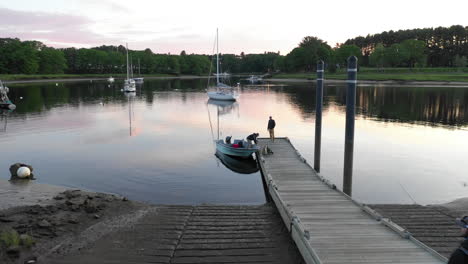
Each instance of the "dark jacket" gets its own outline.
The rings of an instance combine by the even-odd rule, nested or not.
[[[256,145],[257,141],[258,134],[254,133],[250,135],[247,137],[247,140],[253,140]]]
[[[468,240],[466,237],[465,240],[461,243],[460,247],[453,252],[448,262],[448,264],[468,264]]]
[[[274,120],[272,119],[271,118],[268,122],[268,126],[267,129],[274,129],[276,124]]]

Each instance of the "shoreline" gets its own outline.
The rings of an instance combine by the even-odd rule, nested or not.
[[[35,79],[19,80],[3,81],[4,84],[13,84],[34,83],[42,83],[65,82],[73,82],[96,81],[107,81],[108,77],[88,77],[78,78],[72,77],[74,78],[59,78],[53,79],[55,78],[45,79]],[[156,76],[154,77],[143,77],[146,79],[157,79],[161,80],[182,79],[205,79],[209,77],[203,76]],[[116,77],[113,79],[118,80],[124,80],[125,78]]]
[[[468,82],[441,81],[422,81],[388,80],[381,81],[369,80],[362,80],[358,79],[358,87],[360,83],[361,84],[373,84],[396,85],[422,85],[420,86],[428,85],[432,86],[437,85],[452,85],[458,87],[468,87]],[[314,79],[287,78],[284,79],[279,78],[273,78],[269,79],[265,79],[265,80],[273,82],[303,83],[310,83],[317,81]],[[335,84],[339,84],[346,83],[346,80],[328,79],[324,78],[324,86],[328,83]]]
[[[20,184],[0,179],[0,223],[2,223],[0,230],[13,229],[20,234],[30,234],[36,243],[32,248],[21,247],[17,258],[11,258],[0,245],[0,262],[8,264],[22,263],[32,257],[42,260],[51,257],[68,257],[85,248],[109,234],[121,235],[124,229],[133,226],[147,215],[153,214],[162,207],[171,205],[164,205],[150,204],[129,200],[122,196],[113,194],[86,191],[53,185],[37,183],[33,181],[25,181]],[[428,205],[423,207],[439,206],[456,213],[468,213],[468,197],[457,199],[444,204]],[[184,207],[183,205],[173,205],[174,208]],[[193,207],[198,205],[187,205],[186,207]],[[223,207],[223,205],[215,205],[215,207]]]
[[[360,84],[369,85],[374,84],[406,86],[413,86],[415,85],[425,87],[423,86],[431,87],[440,85],[464,88],[468,88],[468,82],[450,81],[417,81],[395,80],[358,80],[358,87]],[[16,84],[39,83],[70,82],[101,81],[107,81],[107,78],[103,77],[90,78],[88,77],[82,77],[84,78],[79,78],[35,79],[5,81],[2,82],[5,84]],[[280,82],[289,83],[315,83],[316,79],[287,78],[269,78],[264,80],[264,82],[272,82],[276,83]],[[154,80],[176,80],[207,79],[207,76],[194,76],[189,75],[185,76],[169,76],[161,77],[157,76],[153,77],[144,77],[145,79]],[[345,84],[347,80],[331,79],[325,79],[325,84]],[[116,80],[122,80],[125,78],[118,78],[117,76]]]

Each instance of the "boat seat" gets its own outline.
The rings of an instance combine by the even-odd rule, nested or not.
[[[247,145],[245,141],[243,140],[235,139],[233,144],[238,144],[240,148],[241,147],[242,149],[242,147],[246,147]]]

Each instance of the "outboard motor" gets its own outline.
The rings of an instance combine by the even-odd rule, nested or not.
[[[227,136],[225,140],[226,142],[226,144],[231,144],[231,140],[232,136]]]

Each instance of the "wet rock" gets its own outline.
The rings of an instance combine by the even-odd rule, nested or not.
[[[38,226],[41,228],[48,228],[52,226],[52,224],[48,221],[44,219],[38,223]]]
[[[7,223],[15,221],[7,217],[0,217],[0,222]]]
[[[97,204],[91,200],[86,200],[83,205],[84,205],[84,208],[85,212],[90,213],[95,213],[99,211],[99,208]]]
[[[80,190],[68,190],[64,192],[63,191],[63,195],[68,199],[71,199],[79,197],[82,195]]]
[[[79,222],[78,218],[76,217],[70,217],[67,222],[73,224],[78,224]]]
[[[6,251],[9,256],[14,258],[18,258],[20,255],[20,247],[18,246],[11,246],[9,247],[8,247]]]
[[[60,193],[62,194],[58,194],[57,196],[53,197],[53,199],[58,200],[62,200],[66,198],[64,194]]]
[[[80,206],[76,204],[71,204],[73,205],[69,206],[69,209],[72,211],[76,212],[80,211]]]

